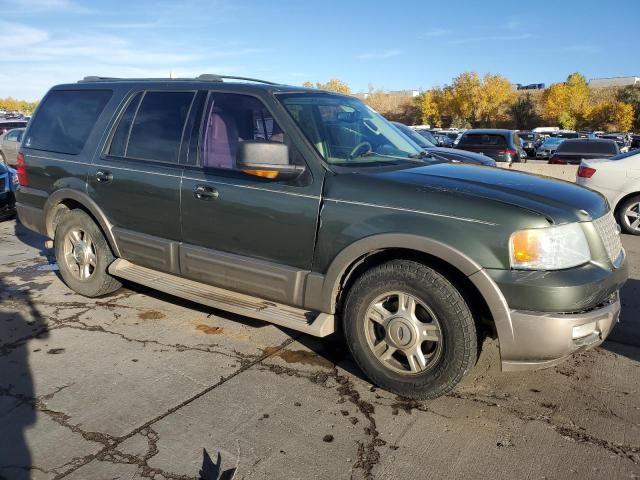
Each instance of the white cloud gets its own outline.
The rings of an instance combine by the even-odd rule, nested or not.
[[[524,34],[502,35],[491,35],[471,37],[467,37],[459,38],[455,40],[451,40],[448,44],[452,45],[456,45],[469,43],[494,42],[501,42],[518,41],[535,38],[536,36],[530,33],[522,33]]]
[[[393,49],[389,49],[385,50],[375,51],[363,53],[357,56],[356,58],[361,59],[367,60],[374,59],[385,59],[397,56],[403,53],[399,50]]]
[[[26,48],[46,41],[50,37],[46,31],[42,30],[18,23],[4,21],[0,21],[0,31],[2,32],[3,42],[3,51],[11,48],[20,47],[21,51]]]

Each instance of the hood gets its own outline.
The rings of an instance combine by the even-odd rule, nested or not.
[[[516,171],[457,163],[441,163],[432,165],[400,170],[365,174],[381,180],[400,183],[430,191],[450,192],[454,194],[486,199],[526,209],[544,216],[553,223],[560,224],[578,221],[587,221],[603,216],[608,210],[608,205],[603,196],[593,191],[568,182]]]
[[[496,164],[495,160],[487,156],[472,152],[457,149],[442,147],[432,147],[424,149],[427,151],[436,155],[440,155],[450,160],[457,160],[462,162],[493,166]]]

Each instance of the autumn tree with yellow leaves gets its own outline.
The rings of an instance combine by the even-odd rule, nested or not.
[[[332,79],[325,83],[316,82],[315,84],[309,81],[304,82],[302,86],[309,88],[317,88],[323,90],[333,91],[339,93],[348,95],[352,93],[351,89],[348,84],[338,79]]]

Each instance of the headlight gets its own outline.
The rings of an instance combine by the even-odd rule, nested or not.
[[[509,246],[511,267],[515,269],[536,270],[556,270],[574,267],[588,262],[591,258],[590,249],[582,229],[578,223],[564,225],[545,228],[516,231],[510,237]]]

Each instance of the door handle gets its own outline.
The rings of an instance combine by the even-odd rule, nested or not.
[[[219,192],[215,189],[209,186],[203,185],[198,185],[194,188],[193,193],[195,198],[201,200],[215,200],[219,198]]]
[[[112,181],[113,177],[112,173],[108,171],[98,170],[96,173],[96,181],[102,183],[108,183]]]

